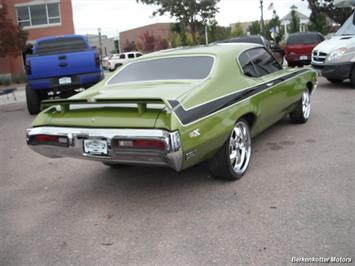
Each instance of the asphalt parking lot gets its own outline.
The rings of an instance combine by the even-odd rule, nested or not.
[[[25,130],[34,118],[28,114],[20,91],[17,102],[2,102],[0,109],[0,265],[290,265],[292,257],[352,257],[354,263],[355,255],[355,91],[349,84],[333,85],[321,78],[319,88],[312,97],[312,116],[306,125],[292,125],[286,118],[254,139],[252,163],[246,176],[236,182],[223,182],[212,179],[204,163],[180,173],[165,168],[129,167],[111,169],[99,163],[66,159],[51,160],[34,153],[25,145]]]

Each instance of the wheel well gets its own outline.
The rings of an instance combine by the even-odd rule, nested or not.
[[[244,114],[241,118],[245,119],[248,124],[250,128],[252,127],[256,119],[256,115],[253,113],[246,113],[248,114]]]
[[[314,86],[312,82],[308,82],[306,85],[308,90],[309,90],[310,93],[312,93]]]

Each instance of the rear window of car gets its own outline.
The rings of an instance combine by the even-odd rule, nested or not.
[[[245,37],[240,37],[231,39],[226,41],[222,41],[222,42],[235,43],[252,43],[259,44],[263,45],[263,41],[262,41],[261,37],[257,36],[243,36]]]
[[[85,41],[81,38],[76,37],[74,37],[69,38],[58,38],[50,40],[46,40],[40,41],[37,45],[36,51],[35,54],[40,55],[53,54],[62,53],[73,52],[77,52],[85,50],[88,48]]]
[[[322,41],[322,37],[320,35],[316,34],[308,33],[303,33],[305,34],[300,34],[290,35],[287,39],[287,45],[304,44],[313,44],[318,43]]]
[[[155,59],[132,63],[128,65],[115,75],[107,84],[112,84],[128,82],[150,81],[155,80],[167,80],[200,79],[207,78],[213,66],[214,58],[210,56],[186,56],[182,57],[176,57]]]

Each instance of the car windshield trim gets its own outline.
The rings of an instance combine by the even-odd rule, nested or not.
[[[136,60],[132,60],[132,62],[130,62],[123,66],[118,71],[118,72],[108,79],[105,84],[108,86],[114,86],[124,84],[146,83],[150,83],[172,81],[176,82],[193,81],[203,81],[209,79],[211,75],[214,70],[216,62],[216,56],[209,54],[192,54],[194,55],[186,54],[183,54],[179,55],[172,55],[161,57],[148,58],[144,58],[140,57],[140,58]],[[185,58],[188,57],[209,57],[213,59],[209,72],[202,78],[174,78],[176,79],[171,78],[151,79],[134,81],[114,82],[113,81],[114,78],[131,65],[139,63],[151,61],[164,59],[181,58]]]

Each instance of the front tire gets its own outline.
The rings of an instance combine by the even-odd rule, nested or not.
[[[311,98],[310,91],[307,89],[303,92],[302,97],[299,101],[298,101],[294,110],[289,114],[290,116],[291,121],[294,123],[302,124],[307,122],[309,118],[311,110]]]
[[[240,179],[248,169],[249,164],[251,156],[251,138],[249,126],[247,122],[243,119],[240,119],[235,125],[228,139],[223,146],[215,155],[209,162],[209,167],[212,174],[215,178],[234,181]]]
[[[26,100],[27,104],[28,112],[32,115],[38,114],[40,111],[40,107],[41,99],[40,92],[35,90],[32,90],[29,85],[26,85]]]

